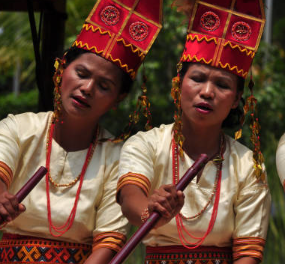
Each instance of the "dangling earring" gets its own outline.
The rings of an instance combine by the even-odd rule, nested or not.
[[[174,135],[174,139],[176,143],[179,147],[179,154],[182,158],[183,154],[183,143],[185,138],[184,137],[182,133],[182,128],[183,124],[181,118],[182,113],[181,104],[181,86],[180,73],[182,68],[182,64],[180,61],[177,65],[177,76],[172,79],[172,84],[171,95],[174,101],[175,109],[174,119],[175,121],[173,129]]]
[[[242,130],[245,120],[245,111],[243,106],[243,112],[239,120],[240,124],[240,128],[239,130],[235,132],[235,140],[237,140],[241,138],[242,136]]]
[[[129,115],[129,123],[124,130],[124,132],[119,136],[112,140],[112,142],[116,143],[125,140],[130,136],[133,126],[138,123],[139,119],[139,113],[142,112],[142,113],[147,119],[147,121],[145,125],[145,129],[148,130],[152,128],[151,122],[152,120],[150,109],[150,103],[147,96],[147,85],[146,87],[147,77],[146,79],[144,64],[143,67],[143,82],[141,87],[142,93],[143,94],[139,96],[137,101],[136,108],[133,113]]]
[[[145,125],[145,129],[148,130],[152,129],[152,118],[150,110],[150,104],[149,100],[147,96],[147,88],[146,84],[147,82],[147,78],[145,74],[145,69],[143,65],[143,82],[141,87],[142,93],[142,94],[139,98],[140,104],[140,108],[142,108],[142,112],[143,114],[147,119],[147,121]]]
[[[55,72],[53,78],[54,86],[55,84],[54,91],[54,115],[55,121],[59,121],[62,105],[61,94],[60,90],[61,88],[62,76],[66,62],[65,57],[65,53],[62,59],[56,58],[54,66],[55,68]]]
[[[250,113],[251,119],[250,124],[250,128],[252,133],[250,139],[253,145],[253,156],[255,175],[258,180],[265,181],[265,174],[264,170],[262,166],[264,159],[260,146],[260,138],[259,133],[261,128],[259,122],[258,118],[256,117],[257,111],[257,99],[254,97],[253,92],[254,83],[252,79],[252,73],[251,73],[249,82],[248,87],[251,93],[249,97],[248,97],[244,106],[244,117],[249,111]],[[244,122],[244,118],[240,121]]]

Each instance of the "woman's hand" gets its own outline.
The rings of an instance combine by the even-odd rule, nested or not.
[[[154,211],[158,212],[161,216],[160,220],[158,222],[155,226],[155,228],[157,228],[167,223],[180,212],[181,208],[183,207],[184,201],[184,195],[182,191],[176,191],[175,185],[171,184],[167,185],[162,185],[159,189],[155,190],[153,194],[148,198],[148,209],[150,214]]]
[[[145,213],[145,209],[148,209],[149,213],[156,211],[162,216],[156,225],[155,228],[159,227],[169,222],[181,209],[184,203],[184,194],[180,191],[176,191],[175,185],[162,185],[159,189],[155,190],[153,194],[149,197],[147,197],[140,187],[130,184],[131,185],[126,185],[120,190],[119,197],[119,203],[121,206],[123,214],[127,217],[130,223],[137,226],[142,226],[142,221],[141,216]]]
[[[23,204],[19,204],[17,199],[15,195],[10,194],[8,191],[5,191],[0,194],[0,225],[5,224],[3,223],[9,222],[16,218],[18,215],[26,210],[25,206]]]

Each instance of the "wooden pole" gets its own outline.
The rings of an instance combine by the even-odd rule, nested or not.
[[[147,220],[135,233],[125,245],[115,256],[111,261],[109,264],[119,264],[123,263],[123,262],[139,243],[143,238],[155,225],[160,218],[160,216],[158,212],[153,212]],[[208,159],[207,155],[203,154],[200,155],[200,156],[195,162],[186,172],[184,175],[177,184],[176,186],[176,190],[180,190],[183,191],[186,187],[199,172],[206,164],[208,160]]]

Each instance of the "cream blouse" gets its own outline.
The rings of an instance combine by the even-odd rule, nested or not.
[[[119,206],[115,201],[118,162],[121,145],[110,142],[97,143],[95,151],[86,171],[81,191],[74,222],[70,230],[56,239],[65,241],[83,243],[92,245],[92,241],[99,235],[107,232],[113,239],[102,240],[95,242],[118,250],[125,238],[127,230],[127,220],[123,217]],[[38,114],[28,113],[17,115],[10,115],[0,122],[0,166],[2,170],[2,179],[10,184],[9,190],[13,195],[21,188],[40,166],[46,166],[46,148],[48,128],[51,121],[52,112]],[[13,221],[6,225],[4,232],[54,239],[50,233],[47,217],[46,179],[42,179],[22,203],[26,206],[26,211]],[[88,149],[72,152],[67,152],[53,139],[50,166],[50,173],[54,181],[58,183],[69,183],[80,174]],[[71,188],[61,188],[50,185],[51,216],[54,225],[59,226],[65,223],[72,209],[78,187],[79,181]],[[99,139],[113,137],[105,130],[100,128]]]
[[[238,245],[234,250],[234,258],[240,254],[262,258],[262,253],[267,232],[270,210],[270,194],[267,184],[257,181],[254,175],[252,151],[226,135],[226,147],[222,169],[221,189],[217,217],[211,233],[207,236],[202,245],[224,247]],[[173,125],[162,125],[158,128],[155,128],[147,132],[141,132],[130,138],[124,145],[120,156],[118,191],[126,184],[134,184],[142,188],[146,195],[150,195],[163,184],[173,184],[172,165],[172,155],[171,142]],[[198,214],[199,216],[193,219],[183,220],[184,225],[191,234],[197,237],[203,236],[208,228],[213,208],[214,198],[204,212],[199,215],[210,199],[213,189],[216,176],[217,168],[210,160],[205,167],[199,182],[197,183],[195,178],[184,191],[185,197],[185,203],[181,211],[182,215],[189,218]],[[150,232],[144,240],[146,246],[158,246],[181,245],[177,229],[175,218],[167,224]],[[185,154],[185,160],[179,159],[180,179],[194,161]],[[188,241],[192,243],[197,241],[184,234]]]
[[[285,135],[284,133],[280,139],[277,150],[276,155],[276,162],[277,170],[282,186],[283,184],[284,192],[285,190]]]

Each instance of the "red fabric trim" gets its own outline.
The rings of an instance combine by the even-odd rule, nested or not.
[[[172,246],[163,246],[153,247],[147,246],[146,249],[146,253],[154,254],[155,253],[170,253],[174,252],[181,253],[187,253],[192,251],[199,252],[203,252],[207,251],[226,252],[230,253],[232,252],[232,248],[230,247],[223,247],[205,246],[200,246],[192,250],[190,250],[182,246],[174,246],[170,245]]]
[[[3,162],[0,161],[0,168],[1,166],[0,174],[0,178],[6,185],[9,190],[9,188],[10,186],[13,178],[12,169],[11,171],[10,167]]]

